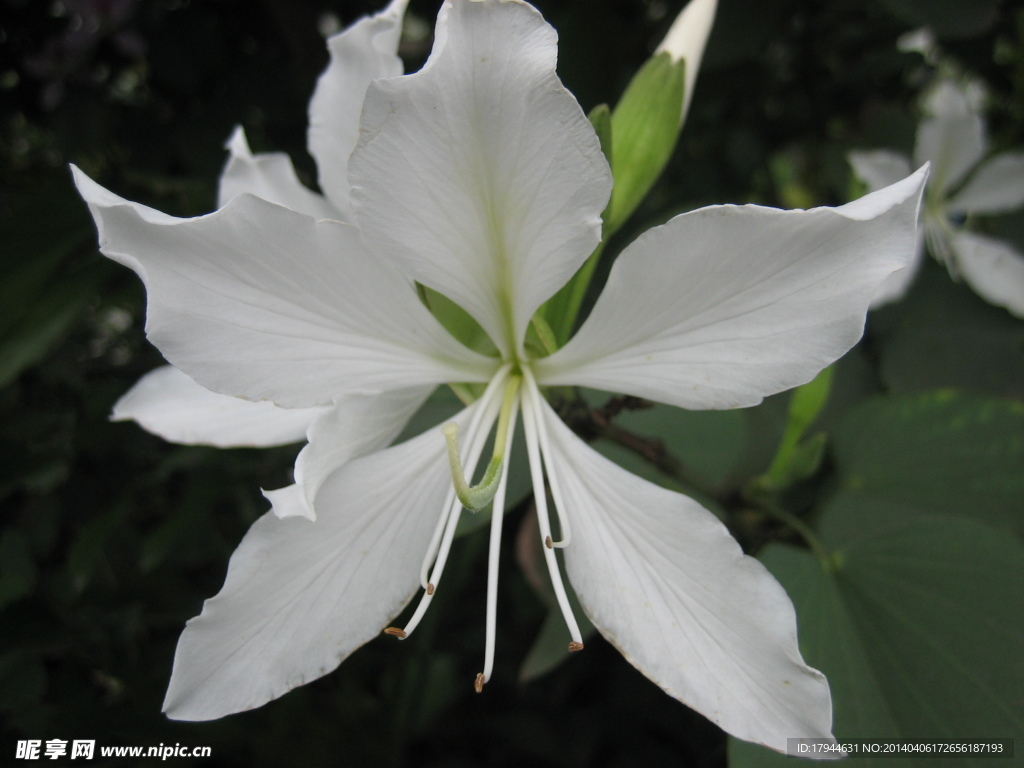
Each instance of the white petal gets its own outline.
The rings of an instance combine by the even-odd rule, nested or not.
[[[520,344],[531,316],[578,268],[600,240],[600,214],[610,194],[611,176],[593,128],[572,96],[555,75],[556,36],[537,11],[524,3],[487,0],[444,5],[439,16],[433,53],[421,73],[373,83],[364,107],[361,138],[349,164],[359,222],[377,247],[404,262],[415,279],[453,299],[475,317],[505,354]]]
[[[932,165],[930,187],[933,195],[940,196],[960,182],[985,154],[986,144],[984,124],[969,90],[944,80],[929,96],[925,107],[931,114],[920,123],[917,134],[914,161],[919,166],[929,161]]]
[[[257,707],[333,670],[354,650],[377,635],[399,613],[419,586],[420,567],[451,482],[442,434],[438,427],[408,442],[350,462],[326,479],[317,496],[318,520],[281,519],[268,512],[253,525],[231,559],[223,590],[205,603],[201,615],[189,622],[178,644],[164,710],[174,720],[206,720]],[[469,409],[456,418],[465,426]]]
[[[910,160],[900,153],[887,150],[871,150],[849,152],[848,159],[855,175],[868,186],[868,192],[874,192],[897,182],[911,174]]]
[[[1015,316],[1024,318],[1024,257],[1007,243],[967,232],[960,232],[953,238],[952,248],[956,256],[957,269],[962,277],[978,295],[990,303],[1005,308]]]
[[[722,523],[699,503],[634,476],[582,444],[545,403],[541,412],[549,433],[551,454],[544,457],[562,489],[574,537],[565,551],[566,570],[580,602],[596,627],[632,664],[671,695],[695,709],[734,736],[785,751],[787,737],[828,738],[831,731],[831,700],[825,676],[804,664],[797,644],[795,612],[786,592],[758,561],[745,555]]]
[[[298,179],[288,156],[282,153],[252,154],[242,128],[238,126],[226,145],[230,156],[220,180],[218,195],[218,207],[222,207],[239,194],[248,193],[318,219],[342,219],[342,214],[323,197],[305,187]]]
[[[681,122],[685,121],[705,48],[714,20],[718,0],[690,0],[673,22],[666,36],[656,49],[655,54],[667,51],[675,61],[685,60],[685,88]]]
[[[389,261],[368,255],[357,229],[339,222],[313,219],[249,195],[241,195],[213,214],[192,219],[175,219],[115,197],[75,169],[76,182],[99,228],[101,249],[106,255],[133,268],[148,286],[147,335],[170,362],[208,389],[252,400],[269,400],[286,407],[328,405],[341,394],[406,388],[450,381],[486,381],[496,365],[457,343],[421,304],[410,282]]]
[[[860,338],[870,300],[885,278],[908,263],[914,254],[917,211],[926,168],[905,180],[839,208],[787,211],[750,206],[715,206],[684,214],[642,236],[619,257],[589,318],[574,338],[557,353],[534,363],[539,382],[548,385],[581,385],[649,398],[691,409],[744,407],[758,403],[763,397],[806,382],[849,349]]]
[[[956,213],[970,213],[993,214],[1009,212],[1024,206],[1024,153],[1002,153],[985,162],[970,178],[964,187],[949,202],[949,209]]]
[[[315,418],[325,412],[326,408],[280,408],[269,402],[254,402],[212,392],[171,366],[163,366],[148,373],[115,404],[112,415],[114,421],[134,420],[147,430],[171,442],[190,445],[208,445],[225,448],[236,447],[267,447],[288,444],[304,440],[308,428]]]
[[[917,275],[924,261],[924,240],[922,236],[922,231],[919,227],[914,256],[907,266],[897,270],[885,279],[874,295],[870,304],[871,310],[899,301],[905,296]]]
[[[342,397],[329,409],[323,409],[308,431],[308,443],[299,454],[295,467],[295,484],[282,489],[263,492],[278,517],[299,515],[310,520],[316,520],[314,504],[321,485],[340,467],[352,460],[390,445],[432,391],[431,386],[369,395],[350,395]]]
[[[348,177],[349,158],[359,136],[359,121],[368,85],[377,78],[399,76],[403,71],[403,64],[397,53],[402,27],[402,18],[409,0],[393,0],[387,8],[374,16],[360,19],[354,24],[328,40],[330,63],[319,79],[309,107],[309,151],[317,162],[319,183],[327,198],[344,213],[346,222],[351,220],[351,190]]]

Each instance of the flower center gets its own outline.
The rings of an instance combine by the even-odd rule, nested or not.
[[[493,670],[496,631],[498,570],[502,526],[509,465],[505,460],[510,451],[518,413],[522,409],[530,472],[545,560],[558,603],[572,639],[568,646],[570,653],[583,649],[582,637],[568,600],[554,549],[568,546],[570,538],[568,523],[563,512],[565,508],[556,475],[548,465],[549,482],[562,538],[556,542],[552,537],[542,457],[551,455],[547,433],[543,423],[541,394],[531,371],[525,365],[513,374],[511,363],[506,363],[496,374],[479,400],[466,428],[467,439],[460,452],[457,423],[449,422],[442,428],[446,442],[452,483],[421,568],[421,582],[424,592],[412,616],[404,628],[388,627],[384,633],[403,639],[409,636],[418,625],[430,604],[444,569],[462,509],[477,512],[492,503],[487,587],[485,669],[475,677],[474,688],[480,693]],[[473,476],[494,423],[497,422],[491,458],[480,482],[471,487],[465,478]]]

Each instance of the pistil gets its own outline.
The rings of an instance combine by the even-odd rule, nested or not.
[[[509,380],[506,386],[495,439],[493,453],[480,483],[474,486],[468,486],[458,450],[458,423],[450,422],[444,425],[443,432],[446,439],[450,469],[456,494],[463,506],[474,513],[482,509],[493,500],[503,468],[510,416],[516,401],[521,378],[515,374]]]

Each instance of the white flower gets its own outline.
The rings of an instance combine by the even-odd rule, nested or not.
[[[1008,243],[968,231],[971,216],[1006,213],[1024,207],[1024,152],[1004,152],[986,159],[988,143],[980,109],[983,94],[978,83],[941,80],[924,101],[927,115],[918,128],[914,159],[915,164],[931,163],[931,174],[924,198],[918,256],[910,268],[897,273],[882,286],[872,305],[879,306],[899,299],[906,293],[921,263],[925,244],[936,259],[944,263],[954,277],[961,277],[981,298],[1024,318],[1024,257]],[[855,174],[873,190],[880,189],[907,175],[911,167],[910,160],[901,154],[886,150],[851,152],[849,159]]]
[[[311,104],[310,146],[319,167],[324,198],[300,187],[284,156],[251,156],[236,137],[218,212],[194,219],[176,219],[115,196],[76,171],[76,181],[97,222],[103,253],[135,269],[149,289],[147,332],[169,361],[209,390],[287,408],[320,408],[296,465],[296,484],[268,494],[274,509],[254,524],[231,559],[224,587],[187,626],[178,647],[164,710],[175,719],[203,720],[255,707],[329,671],[393,620],[420,589],[420,603],[398,636],[412,633],[438,588],[461,509],[452,477],[473,472],[497,421],[485,659],[478,687],[491,675],[496,627],[496,578],[509,445],[521,411],[546,561],[574,644],[583,643],[563,587],[557,550],[584,609],[601,632],[659,686],[739,737],[785,750],[787,736],[827,737],[832,709],[827,682],[799,656],[793,607],[779,584],[738,546],[718,519],[693,500],[633,476],[593,451],[564,425],[543,397],[545,386],[594,386],[690,408],[739,408],[811,379],[859,340],[869,300],[884,279],[910,259],[923,172],[841,208],[791,212],[753,206],[714,206],[677,217],[643,236],[621,254],[589,319],[564,348],[538,358],[524,344],[528,324],[540,306],[571,277],[597,245],[612,179],[593,129],[555,74],[556,34],[532,7],[516,0],[453,0],[441,8],[433,53],[419,74],[396,76],[400,2],[331,40],[332,61]],[[486,384],[484,395],[454,418],[462,439],[458,450],[440,427],[402,444],[386,447],[434,386],[445,382]],[[483,356],[452,338],[418,298],[416,282],[456,301],[486,330],[497,352]],[[546,504],[545,475],[555,504]]]

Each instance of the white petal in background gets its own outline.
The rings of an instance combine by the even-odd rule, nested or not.
[[[591,124],[555,74],[556,34],[535,9],[525,4],[486,0],[445,5],[439,15],[434,51],[421,72],[404,78],[376,81],[367,93],[360,140],[349,164],[358,221],[374,248],[399,259],[418,281],[450,297],[475,317],[506,356],[522,342],[526,326],[536,309],[568,280],[600,241],[600,215],[610,194],[611,175]]]
[[[115,404],[111,418],[115,421],[134,420],[148,431],[172,442],[189,445],[209,445],[222,448],[243,447],[270,447],[304,441],[307,430],[315,418],[329,410],[325,408],[282,409],[269,402],[253,402],[212,392],[171,366],[162,366],[145,375]]]
[[[349,158],[358,138],[360,117],[366,92],[370,82],[378,78],[400,76],[403,71],[403,64],[397,53],[402,27],[402,18],[409,0],[393,0],[387,8],[374,16],[361,19],[329,40],[330,63],[319,79],[309,107],[308,147],[317,164],[319,183],[325,195],[345,216],[346,222],[351,220],[351,191],[348,175]]]
[[[135,269],[148,287],[147,335],[171,363],[211,390],[252,400],[269,400],[286,407],[329,405],[342,394],[397,389],[454,381],[487,381],[497,364],[463,347],[448,334],[420,302],[411,283],[389,261],[368,255],[358,230],[340,222],[314,219],[244,193],[216,212],[195,219],[149,218],[157,212],[113,196],[74,168],[77,185],[97,222],[102,253]]]
[[[949,209],[955,213],[999,214],[1013,211],[1024,206],[1024,153],[1002,153],[985,162],[974,172],[961,190],[949,200]]]
[[[915,251],[915,255],[907,266],[892,273],[881,285],[875,293],[869,307],[873,309],[898,301],[904,297],[915,279],[924,261],[924,242],[920,228]]]
[[[230,156],[220,180],[218,195],[218,207],[222,207],[239,194],[248,193],[318,219],[342,219],[342,214],[323,197],[305,187],[298,179],[290,159],[283,153],[252,154],[242,128],[238,126],[226,145]]]
[[[565,552],[567,573],[583,607],[595,626],[632,664],[671,695],[695,709],[734,736],[785,751],[787,737],[829,738],[831,729],[831,699],[825,676],[804,664],[797,644],[795,611],[785,591],[758,561],[745,555],[722,523],[695,501],[636,477],[584,445],[545,404],[541,412],[551,439],[551,455],[544,458],[564,493],[574,538]]]
[[[684,214],[644,234],[620,255],[588,320],[563,349],[534,363],[538,379],[544,385],[580,385],[640,396],[691,409],[744,407],[756,404],[766,396],[807,382],[860,339],[869,302],[885,278],[909,263],[915,252],[915,227],[926,168],[907,179],[839,208],[787,211],[750,206],[715,206]]]
[[[866,184],[870,192],[874,192],[906,178],[911,172],[909,158],[899,153],[887,150],[850,151],[848,158],[855,175]],[[872,300],[871,305],[873,309],[901,299],[906,293],[917,274],[923,261],[924,251],[923,234],[919,227],[916,253],[910,264],[906,267],[895,272],[882,283]]]
[[[850,151],[848,158],[855,175],[868,186],[868,192],[874,192],[897,182],[912,174],[909,158],[899,153],[887,150]]]
[[[992,304],[1004,307],[1017,317],[1024,318],[1024,257],[1008,244],[994,239],[961,231],[952,239],[952,247],[956,257],[956,264],[959,274],[977,294]]]
[[[983,120],[970,95],[961,87],[948,81],[942,81],[926,101],[926,108],[932,113],[919,124],[915,147],[914,162],[919,166],[930,162],[932,166],[930,186],[931,194],[941,197],[963,180],[968,172],[975,167],[984,155],[987,145]]]
[[[300,515],[310,520],[316,520],[315,501],[320,488],[327,479],[342,466],[352,460],[390,445],[430,394],[432,386],[370,395],[350,395],[340,398],[330,409],[323,409],[308,431],[309,444],[300,452],[295,465],[295,485],[263,493],[272,504],[274,513],[280,517]]]
[[[325,480],[316,498],[317,522],[294,517],[281,519],[268,512],[252,526],[230,560],[225,585],[217,596],[205,602],[201,615],[189,622],[179,642],[163,710],[174,720],[207,720],[259,706],[335,669],[350,653],[377,635],[402,609],[419,586],[420,567],[451,482],[444,440],[438,427],[403,444],[349,462]],[[471,408],[455,418],[465,429]]]

